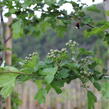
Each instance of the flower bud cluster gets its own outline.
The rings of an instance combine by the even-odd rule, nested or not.
[[[62,48],[61,50],[56,49],[56,50],[51,49],[47,56],[49,58],[55,58],[60,56],[62,55],[60,54],[67,53],[67,49],[66,48]]]
[[[86,71],[82,70],[84,71],[80,71],[80,75],[82,79],[88,78],[87,79],[92,76],[93,76],[93,74],[95,73]]]
[[[87,57],[89,56],[86,57],[81,59],[81,63],[88,64],[86,65],[92,64],[92,57]]]
[[[34,56],[39,54],[37,52],[33,52],[33,53],[28,55],[28,56],[25,57],[25,62],[26,62],[32,59],[33,55]]]
[[[79,46],[78,45],[78,43],[74,41],[70,40],[68,40],[70,41],[66,43],[66,46],[71,47]]]

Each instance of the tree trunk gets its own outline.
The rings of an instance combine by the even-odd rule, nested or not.
[[[3,18],[3,11],[1,6],[0,8],[0,67],[2,65],[4,58],[4,52],[2,51],[2,47],[4,47],[4,42],[5,30],[5,26]],[[0,109],[3,109],[2,96],[0,94]]]
[[[11,59],[12,57],[12,35],[10,25],[12,23],[12,19],[10,16],[9,21],[6,27],[5,41],[5,48],[9,48],[8,49],[7,51],[6,49],[5,56],[6,65],[11,65],[12,63]],[[9,96],[6,100],[6,109],[11,109],[11,99]]]

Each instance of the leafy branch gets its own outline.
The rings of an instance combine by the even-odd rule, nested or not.
[[[18,67],[20,68],[16,68],[11,66],[6,66],[0,69],[0,84],[2,85],[0,85],[3,90],[1,93],[5,97],[11,93],[11,91],[8,91],[3,88],[6,86],[1,84],[1,83],[5,84],[9,86],[10,90],[12,90],[13,86],[12,84],[19,83],[29,80],[31,80],[36,83],[38,83],[35,81],[41,81],[41,86],[38,93],[37,92],[36,99],[41,103],[45,101],[45,97],[46,95],[50,90],[52,87],[57,93],[61,93],[62,92],[62,88],[66,82],[68,84],[73,80],[79,78],[83,84],[83,85],[87,90],[87,83],[90,82],[99,90],[100,90],[100,86],[99,81],[104,78],[105,72],[101,71],[98,71],[100,70],[96,68],[99,64],[97,60],[94,56],[92,52],[85,50],[87,49],[81,48],[79,47],[78,43],[74,42],[71,39],[67,44],[66,42],[66,46],[60,50],[55,50],[51,49],[47,56],[46,56],[44,60],[40,60],[39,55],[37,52],[35,52],[26,57],[24,61],[20,62],[22,64]],[[92,92],[87,92],[90,94],[88,95],[90,98]],[[11,78],[13,78],[10,76],[13,76],[14,80],[12,82]],[[5,96],[4,91],[4,90],[7,92]],[[8,79],[8,83],[7,81]]]

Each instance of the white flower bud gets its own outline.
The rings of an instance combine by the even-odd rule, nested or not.
[[[62,48],[61,50],[62,52],[67,50],[65,49],[67,48]]]
[[[56,55],[52,54],[49,56],[53,57]]]
[[[58,52],[60,51],[56,49],[55,51],[54,49],[54,52]]]
[[[33,56],[39,54],[37,52],[33,52],[32,54]]]
[[[84,74],[87,74],[86,70],[85,72],[84,70]]]
[[[28,59],[27,55],[25,58],[26,59]]]
[[[75,59],[76,58],[72,57],[72,61],[75,61]]]
[[[69,43],[72,43],[72,40],[69,40]]]
[[[33,56],[31,55],[33,54],[29,54],[29,57]]]
[[[47,54],[50,55],[50,53]]]
[[[53,49],[50,49],[50,52],[53,52]]]
[[[51,51],[51,54],[54,54],[54,51]]]
[[[68,44],[70,43],[66,43],[66,46],[70,45]]]
[[[73,44],[77,44],[76,41],[73,41]]]

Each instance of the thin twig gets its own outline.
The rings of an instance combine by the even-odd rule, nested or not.
[[[92,28],[96,28],[95,27],[89,24],[85,24],[88,26]]]
[[[9,36],[8,38],[4,40],[4,43],[7,43],[9,39],[10,40],[12,37],[13,36]]]

